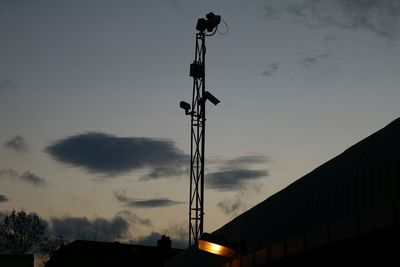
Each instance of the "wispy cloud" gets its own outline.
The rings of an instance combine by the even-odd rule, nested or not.
[[[166,207],[184,203],[185,202],[180,202],[168,199],[169,198],[157,198],[144,200],[142,199],[136,199],[128,197],[127,197],[125,192],[123,191],[114,191],[114,195],[117,200],[122,203],[127,207],[144,208],[149,208]]]
[[[3,169],[1,170],[0,171],[0,178],[5,178],[20,181],[25,182],[38,187],[42,187],[47,185],[47,181],[43,178],[28,171],[25,172],[21,174],[16,171],[17,170],[11,169]]]
[[[30,172],[25,172],[21,174],[20,177],[21,180],[32,184],[36,186],[44,186],[48,183],[45,182],[47,181],[42,178]]]
[[[161,178],[170,177],[174,177],[182,175],[183,172],[185,168],[184,166],[171,166],[167,165],[165,166],[156,167],[154,166],[151,170],[151,171],[139,179],[142,181],[152,180]],[[189,161],[185,163],[186,165]]]
[[[117,215],[125,219],[131,223],[135,225],[140,225],[149,227],[153,225],[152,224],[151,220],[147,218],[143,218],[132,212],[127,210],[124,210],[119,212],[118,211]]]
[[[79,239],[83,239],[107,241],[115,241],[121,238],[129,238],[129,223],[123,218],[119,216],[110,219],[98,218],[91,220],[85,217],[71,217],[67,216],[60,218],[51,218],[49,221],[49,229],[50,235],[59,236],[70,240]]]
[[[329,60],[335,60],[340,59],[340,57],[334,56],[328,52],[320,52],[322,53],[310,54],[300,53],[296,53],[297,58],[292,61],[287,61],[283,63],[272,63],[260,74],[263,76],[272,76],[276,74],[281,69],[282,65],[287,65],[289,70],[292,67],[297,67],[299,66],[308,68],[324,63]],[[328,35],[323,38],[322,42],[327,45],[335,38],[333,35]]]
[[[156,139],[140,137],[118,137],[102,133],[97,133],[90,132],[72,136],[56,141],[45,149],[54,159],[70,166],[81,167],[89,172],[101,174],[110,177],[126,173],[135,170],[145,168],[151,168],[150,173],[143,179],[156,179],[179,175],[183,172],[188,160],[188,156],[178,149],[172,141],[165,139]]]
[[[7,148],[11,149],[20,153],[23,153],[28,151],[28,146],[26,141],[25,138],[19,135],[16,135],[9,140],[4,143],[4,146]]]
[[[230,200],[226,199],[217,203],[217,205],[225,214],[232,215],[230,214],[236,215],[240,213],[245,207],[245,203],[239,197],[235,197],[235,198]]]
[[[321,61],[322,60],[331,58],[332,57],[328,54],[316,54],[318,55],[306,56],[305,56],[296,62],[299,64],[306,67],[311,67],[320,63]]]
[[[9,201],[9,199],[4,195],[0,194],[0,203]]]
[[[244,166],[255,164],[264,164],[270,162],[270,158],[267,156],[254,154],[252,155],[248,155],[240,156],[236,158],[228,160],[225,161],[224,164],[230,166],[241,166],[246,165]]]
[[[349,29],[353,30],[362,29],[370,31],[382,36],[389,37],[393,37],[399,35],[400,25],[400,2],[396,0],[309,0],[270,0],[264,4],[265,17],[275,17],[278,15],[288,14],[301,19],[309,26],[333,26],[345,29]]]
[[[267,68],[261,73],[261,75],[266,76],[271,76],[275,74],[277,72],[281,65],[281,63],[275,62],[270,64],[269,64]]]

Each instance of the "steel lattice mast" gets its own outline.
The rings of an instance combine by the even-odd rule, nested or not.
[[[199,19],[196,28],[200,32],[196,33],[195,54],[195,58],[193,62],[190,66],[190,76],[193,77],[193,92],[191,105],[181,100],[180,107],[184,109],[186,114],[191,116],[191,146],[190,169],[190,184],[189,207],[189,246],[196,242],[203,233],[204,211],[204,171],[205,149],[205,131],[206,113],[205,104],[207,100],[211,101],[216,106],[220,101],[205,89],[205,56],[206,52],[205,37],[214,34],[221,17],[209,12],[207,19]],[[205,30],[214,33],[206,35]]]
[[[193,78],[193,85],[192,106],[195,111],[191,113],[191,153],[190,176],[189,227],[189,244],[191,244],[197,240],[203,232],[204,204],[204,166],[205,144],[205,101],[201,101],[205,93],[205,54],[206,50],[205,45],[205,33],[196,33],[196,40],[195,59],[193,64],[191,64],[191,75]]]

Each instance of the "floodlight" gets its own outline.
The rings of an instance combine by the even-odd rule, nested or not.
[[[202,18],[199,18],[197,22],[196,29],[197,30],[200,32],[204,32],[205,31],[207,27],[207,23],[206,19]]]
[[[209,234],[205,233],[204,233],[198,241],[198,249],[202,251],[206,251],[207,252],[225,257],[232,257],[236,255],[236,250],[234,249],[234,245],[221,238],[213,236]]]
[[[216,105],[221,102],[220,101],[220,100],[215,97],[215,96],[210,93],[211,92],[206,91],[204,94],[204,98],[207,100],[208,100],[215,105]]]
[[[197,30],[202,33],[206,30],[209,32],[210,32],[214,31],[221,21],[221,16],[217,15],[216,15],[212,12],[211,12],[206,15],[206,18],[208,19],[200,18],[198,20],[196,26],[196,30]]]
[[[184,101],[181,101],[180,104],[180,108],[184,109],[185,110],[185,114],[187,115],[191,113],[189,111],[191,107],[191,106],[190,104]]]
[[[212,12],[211,12],[206,15],[207,21],[207,30],[208,32],[212,32],[219,24],[221,20],[221,16],[217,15],[216,15]]]

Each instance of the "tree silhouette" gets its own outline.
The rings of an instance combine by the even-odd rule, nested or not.
[[[45,223],[41,220],[37,214],[33,213],[28,214],[24,211],[18,211],[13,210],[10,214],[6,214],[3,220],[0,224],[0,252],[3,253],[18,255],[24,254],[28,252],[36,245],[38,246],[41,245],[44,239]]]

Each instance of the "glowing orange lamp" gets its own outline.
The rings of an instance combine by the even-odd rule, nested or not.
[[[225,257],[232,257],[236,254],[236,250],[230,247],[233,247],[226,244],[227,242],[223,240],[216,240],[219,238],[216,238],[210,235],[211,234],[204,233],[198,241],[198,249],[204,251]]]

